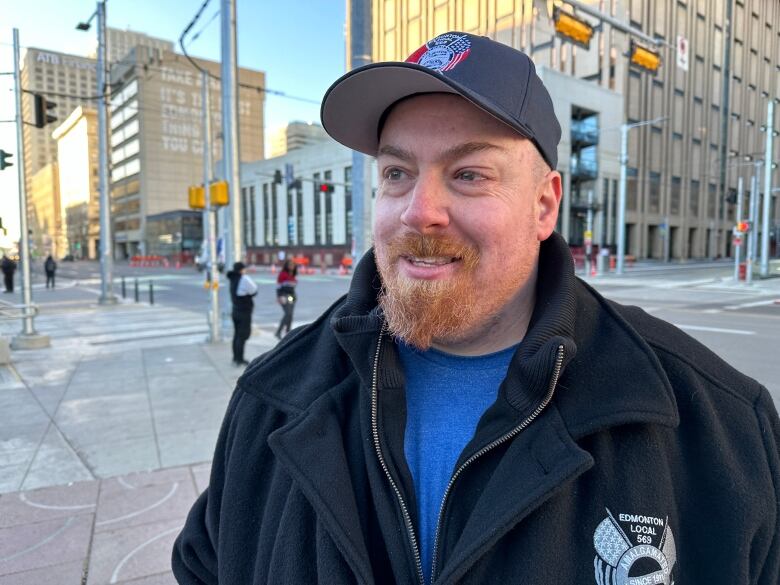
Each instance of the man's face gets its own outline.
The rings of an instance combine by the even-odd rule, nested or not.
[[[379,179],[374,230],[376,259],[384,286],[380,299],[391,333],[424,350],[432,345],[443,348],[466,347],[492,331],[506,319],[515,319],[532,308],[539,243],[550,236],[556,222],[560,192],[560,176],[548,168],[530,141],[457,95],[431,94],[407,99],[393,108],[381,132],[378,159]]]

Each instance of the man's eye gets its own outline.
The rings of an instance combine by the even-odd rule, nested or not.
[[[470,182],[471,181],[475,181],[480,179],[481,175],[473,171],[462,171],[457,174],[457,178],[461,180]]]
[[[404,178],[405,174],[402,170],[395,168],[390,168],[385,171],[385,179],[393,181],[398,180]]]

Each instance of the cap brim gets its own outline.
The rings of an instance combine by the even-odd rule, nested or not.
[[[323,127],[332,138],[351,149],[373,156],[377,153],[379,145],[379,123],[386,110],[399,100],[416,94],[431,93],[451,93],[459,95],[527,137],[533,139],[525,129],[520,128],[497,109],[492,109],[466,88],[428,68],[413,63],[399,62],[383,62],[369,65],[351,71],[334,83],[325,94],[321,108],[321,118]]]

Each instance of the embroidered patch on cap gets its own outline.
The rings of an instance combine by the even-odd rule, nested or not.
[[[594,560],[596,585],[674,585],[672,574],[677,559],[675,542],[668,518],[622,513],[615,516],[607,509],[608,516],[598,526],[595,531],[593,541],[597,555]]]
[[[467,58],[470,52],[471,42],[467,35],[462,35],[447,33],[439,36],[428,42],[412,54],[406,61],[412,63],[416,63],[433,70],[441,72],[451,70],[459,63]]]

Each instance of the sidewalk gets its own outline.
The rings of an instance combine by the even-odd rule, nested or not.
[[[227,402],[241,370],[231,364],[229,342],[213,345],[204,343],[207,328],[203,314],[166,307],[129,304],[101,307],[93,303],[72,303],[49,309],[35,321],[37,331],[51,336],[51,348],[12,352],[12,366],[0,366],[0,585],[129,583],[148,585],[174,582],[169,570],[170,548],[195,497],[206,487],[211,456]],[[246,345],[249,359],[272,348],[276,341],[269,333],[256,332]],[[0,334],[8,338],[20,331],[20,321],[0,322]]]

